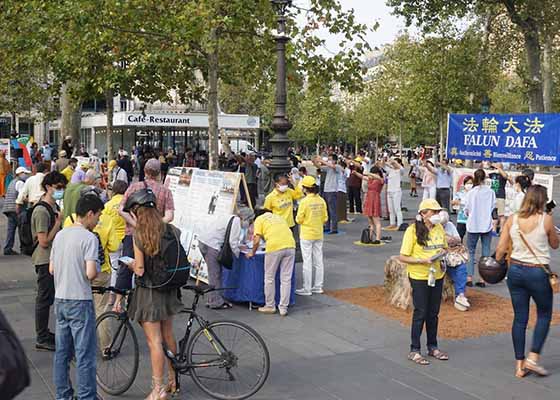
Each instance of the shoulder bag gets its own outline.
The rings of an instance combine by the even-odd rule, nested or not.
[[[518,232],[524,244],[527,248],[530,251],[537,261],[539,266],[545,271],[549,278],[550,285],[552,289],[553,293],[560,293],[560,280],[557,274],[553,272],[547,264],[541,264],[538,257],[534,251],[525,238],[523,234],[519,228]]]
[[[234,257],[233,252],[230,245],[230,241],[231,229],[233,221],[235,217],[233,215],[228,223],[225,234],[224,241],[223,245],[218,255],[218,262],[224,267],[228,269],[232,269]]]

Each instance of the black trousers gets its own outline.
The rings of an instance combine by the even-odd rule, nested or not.
[[[426,325],[427,341],[427,345],[428,351],[438,348],[437,338],[438,324],[438,317],[440,308],[444,278],[436,280],[435,287],[429,287],[426,280],[416,280],[409,278],[412,288],[412,294],[414,309],[412,320],[411,333],[411,352],[420,352],[421,348],[420,340],[424,324]]]
[[[37,277],[37,291],[35,309],[36,340],[39,342],[44,342],[50,340],[49,333],[49,324],[50,308],[54,302],[55,293],[53,276],[48,272],[49,264],[44,264],[35,266]]]
[[[361,187],[348,187],[348,194],[349,206],[349,210],[350,214],[355,212],[362,213],[361,189]]]
[[[248,185],[247,183],[250,198],[252,205],[253,209],[255,209],[258,196],[258,187],[257,183],[249,183]]]
[[[461,239],[462,242],[463,240],[463,239],[466,234],[466,224],[464,223],[457,223],[457,225],[456,227]]]
[[[450,211],[450,189],[448,188],[437,188],[436,191],[436,200],[442,208],[446,209],[446,210]]]

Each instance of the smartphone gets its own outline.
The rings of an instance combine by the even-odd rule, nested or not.
[[[430,262],[433,263],[438,260],[444,257],[445,256],[445,252],[441,252],[435,255],[430,258]]]
[[[134,260],[135,259],[127,256],[123,256],[118,259],[119,262],[121,262],[126,265],[131,265]]]

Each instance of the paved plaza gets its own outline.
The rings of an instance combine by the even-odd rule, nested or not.
[[[449,352],[450,362],[434,362],[428,367],[417,366],[406,359],[409,346],[409,328],[363,308],[338,301],[326,295],[314,295],[310,297],[298,297],[287,318],[250,311],[246,305],[237,305],[232,310],[214,311],[201,307],[201,313],[211,320],[224,318],[240,320],[254,327],[265,339],[271,354],[271,369],[268,381],[254,399],[279,400],[367,400],[371,399],[420,400],[467,400],[476,399],[509,400],[513,399],[558,400],[560,396],[560,326],[552,327],[544,352],[543,364],[550,370],[551,376],[546,378],[528,377],[520,381],[513,376],[514,356],[509,333],[466,340],[441,340],[441,348]],[[26,349],[32,372],[32,386],[18,397],[25,400],[45,400],[53,398],[52,367],[53,353],[34,351],[34,318],[35,274],[28,256],[0,257],[0,307],[14,327]],[[351,216],[356,219],[353,223],[339,226],[343,233],[335,236],[327,236],[325,245],[326,289],[339,289],[383,284],[383,264],[387,258],[398,253],[403,232],[392,232],[393,242],[379,248],[367,248],[354,245],[366,223],[363,216]],[[121,399],[143,399],[149,391],[150,381],[149,355],[140,327],[135,325],[141,348],[139,373],[133,386]],[[185,375],[182,379],[183,390],[179,399],[207,399]],[[406,189],[403,194],[404,204],[410,211],[404,215],[410,222],[419,200],[410,198]],[[505,282],[483,290],[508,297]],[[182,332],[185,316],[180,316],[175,323],[176,334]],[[0,240],[5,238],[5,218],[0,218]],[[560,201],[560,181],[556,179],[555,200]],[[475,309],[468,313],[473,319],[480,318]],[[298,264],[298,283],[301,278],[301,264]],[[556,296],[554,309],[559,310],[559,300]],[[104,399],[114,398],[98,391]],[[558,260],[558,253],[553,251],[553,260]]]

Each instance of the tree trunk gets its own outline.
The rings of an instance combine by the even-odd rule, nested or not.
[[[107,115],[106,128],[107,158],[107,162],[114,159],[112,142],[113,130],[113,123],[114,105],[113,101],[114,91],[110,88],[108,88],[105,93]]]
[[[529,106],[530,112],[534,113],[539,112],[544,112],[543,89],[540,54],[541,52],[538,33],[536,28],[533,30],[528,30],[524,31],[525,45],[528,67],[529,79],[528,86]]]
[[[544,110],[546,113],[552,112],[553,92],[553,51],[552,38],[550,34],[545,34],[544,37],[543,60],[542,68],[543,72],[543,88]]]
[[[218,36],[216,28],[213,28],[210,32],[210,40],[213,47],[208,56],[208,109],[209,127],[208,131],[209,149],[209,169],[212,170],[218,169],[218,86]]]
[[[66,83],[62,86],[60,103],[61,105],[61,114],[60,137],[61,144],[66,136],[70,136],[72,140],[72,144],[75,149],[79,148],[80,142],[81,114],[81,107],[80,103],[71,97],[70,90],[72,83]],[[71,157],[72,155],[68,153],[67,157]]]

